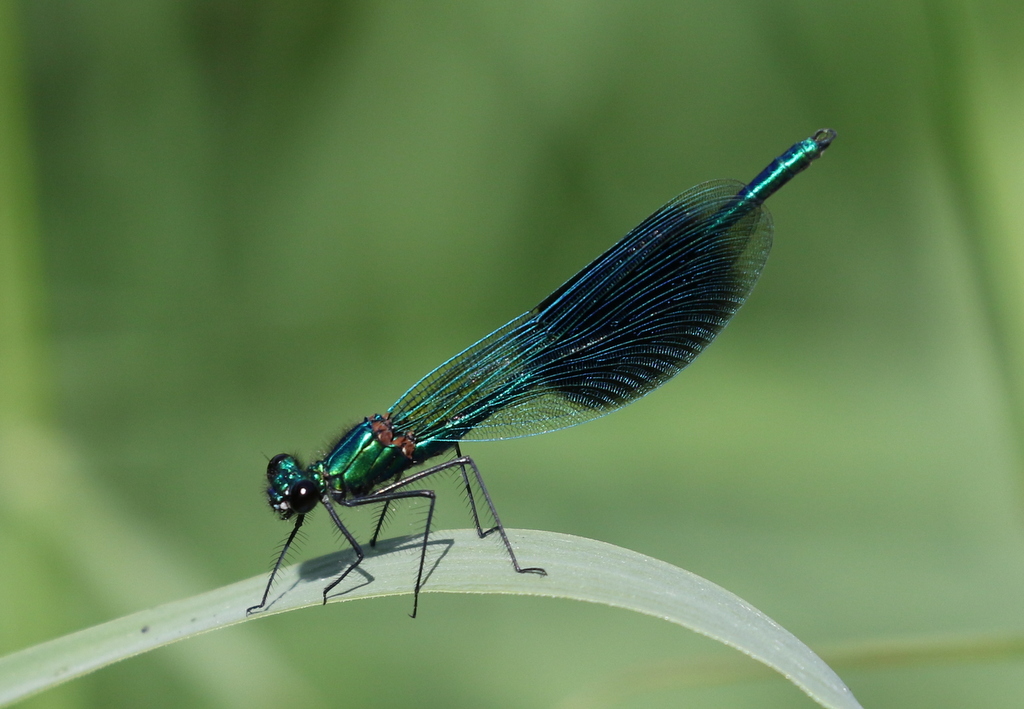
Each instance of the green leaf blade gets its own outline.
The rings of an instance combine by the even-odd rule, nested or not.
[[[547,568],[548,576],[514,573],[501,545],[478,539],[474,530],[438,531],[431,535],[430,566],[423,593],[500,593],[573,599],[627,609],[668,620],[736,648],[781,673],[823,707],[831,709],[858,709],[860,705],[840,678],[802,642],[747,602],[697,575],[638,553],[593,540],[561,534],[528,530],[508,530],[521,560]],[[322,603],[324,580],[338,573],[352,559],[350,551],[326,556],[283,569],[267,609],[247,617],[245,610],[263,594],[264,575],[109,622],[0,658],[0,705],[4,705],[131,656],[208,631],[273,614]],[[416,540],[407,538],[381,544],[339,588],[330,602],[410,593],[416,556]]]

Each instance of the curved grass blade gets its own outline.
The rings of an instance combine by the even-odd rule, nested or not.
[[[501,546],[480,541],[473,530],[435,531],[431,541],[433,564],[423,591],[453,593],[502,593],[574,599],[627,609],[668,620],[732,646],[781,673],[823,707],[831,709],[858,709],[859,703],[838,676],[801,641],[745,601],[699,576],[652,558],[605,543],[574,536],[530,530],[507,530],[514,544],[554,572],[543,578],[508,573],[508,558]],[[208,631],[307,606],[321,605],[323,580],[350,562],[350,552],[341,552],[283,569],[269,607],[264,613],[247,617],[244,609],[266,581],[260,576],[89,628],[0,658],[0,707],[118,661]],[[385,542],[359,566],[360,576],[329,600],[336,601],[411,593],[407,568],[413,555],[387,552],[417,545],[415,537]]]

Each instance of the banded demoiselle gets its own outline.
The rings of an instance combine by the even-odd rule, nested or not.
[[[439,472],[459,467],[479,538],[498,531],[516,572],[546,574],[542,568],[521,567],[475,462],[460,451],[461,440],[497,440],[538,434],[576,425],[608,413],[644,396],[686,367],[713,340],[748,297],[766,261],[772,242],[772,221],[762,202],[823,154],[837,134],[829,128],[795,144],[746,185],[732,180],[709,181],[692,188],[666,204],[531,310],[515,318],[438,367],[407,391],[385,414],[374,414],[345,433],[323,458],[304,468],[293,455],[281,454],[271,459],[267,468],[269,506],[283,519],[296,518],[272,571],[260,603],[246,612],[265,607],[275,577],[304,519],[320,502],[355,553],[355,559],[323,589],[323,599],[361,563],[365,553],[335,509],[377,504],[383,505],[369,545],[375,545],[390,502],[419,497],[429,502],[415,586],[412,617],[416,616],[435,501],[434,490],[406,488]],[[482,529],[467,469],[471,470],[495,524],[486,530]],[[455,458],[407,475],[413,467],[452,451]]]

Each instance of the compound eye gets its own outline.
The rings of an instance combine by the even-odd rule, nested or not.
[[[305,514],[311,511],[319,501],[319,491],[313,481],[309,480],[300,480],[291,486],[288,495],[288,500],[290,508],[299,514]]]

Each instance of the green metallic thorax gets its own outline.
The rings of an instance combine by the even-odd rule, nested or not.
[[[352,428],[334,447],[325,458],[310,466],[310,470],[323,474],[331,490],[350,496],[361,496],[367,494],[376,487],[389,481],[398,479],[404,471],[421,462],[441,453],[455,445],[449,442],[428,441],[417,443],[411,459],[404,454],[399,446],[382,444],[371,429],[371,420],[366,420]]]

